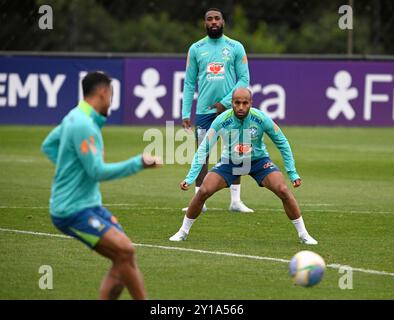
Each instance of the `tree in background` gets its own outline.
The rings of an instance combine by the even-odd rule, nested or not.
[[[116,0],[26,0],[22,1],[0,0],[0,50],[127,52],[177,53],[185,54],[192,41],[205,36],[202,21],[205,10],[213,5],[223,9],[227,23],[225,33],[245,44],[246,50],[250,53],[329,53],[342,54],[346,53],[346,31],[338,29],[338,7],[345,3],[339,0],[329,1],[287,0],[218,0],[214,2],[204,0],[197,2],[193,0],[169,0],[165,1],[153,0],[136,1]],[[353,0],[354,22],[354,54],[394,54],[394,3],[390,0]],[[54,15],[54,30],[40,30],[37,23],[39,18],[38,9],[42,4],[52,5]]]

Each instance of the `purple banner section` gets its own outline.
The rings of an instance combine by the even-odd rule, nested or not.
[[[173,120],[177,124],[181,123],[182,94],[186,62],[186,58],[102,58],[9,57],[3,56],[0,60],[0,124],[57,124],[68,111],[75,106],[82,97],[80,81],[87,71],[100,70],[107,72],[113,77],[114,94],[109,124],[147,125],[165,125],[165,122]],[[394,126],[394,61],[358,61],[342,60],[250,59],[249,64],[251,78],[250,87],[253,93],[254,106],[261,109],[280,124],[289,125]]]
[[[175,120],[176,123],[180,123],[181,113],[183,82],[185,74],[185,70],[186,60],[177,58],[172,59],[168,58],[154,59],[148,58],[144,59],[126,59],[125,66],[125,95],[124,99],[125,103],[124,119],[124,123],[135,124],[148,124],[165,125],[165,121]]]
[[[251,87],[254,94],[255,105],[264,111],[268,111],[272,117],[285,124],[304,125],[346,125],[359,126],[379,125],[387,126],[394,125],[394,99],[393,95],[394,83],[393,77],[394,71],[394,62],[336,61],[251,61],[250,66],[252,75],[251,80]]]
[[[251,79],[250,87],[253,93],[254,105],[267,113],[280,124],[291,125],[322,125],[361,126],[389,126],[394,125],[394,62],[384,61],[375,61],[269,60],[257,60],[250,59],[249,64]],[[125,101],[124,123],[135,124],[143,123],[150,124],[165,124],[165,120],[174,120],[180,124],[182,95],[185,61],[181,59],[127,59],[125,65],[125,84],[126,88]]]
[[[113,101],[111,107],[111,116],[108,122],[114,124],[120,124],[123,120],[121,105],[123,104],[121,83],[123,82],[123,59],[57,58],[29,57],[0,57],[0,124],[58,124],[67,113],[77,105],[82,96],[80,81],[89,70],[100,70],[109,73],[113,78]]]

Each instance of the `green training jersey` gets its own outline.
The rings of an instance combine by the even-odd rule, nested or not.
[[[81,101],[78,106],[71,110],[57,127],[51,131],[44,141],[41,149],[56,166],[51,192],[50,203],[50,214],[56,217],[67,217],[84,209],[102,205],[102,198],[99,187],[99,181],[103,181],[125,177],[133,174],[143,169],[142,155],[138,155],[126,161],[108,164],[104,162],[104,145],[101,130],[107,118],[99,114],[86,101]]]
[[[223,162],[230,161],[235,164],[239,164],[270,156],[264,142],[264,133],[266,133],[274,143],[279,150],[284,161],[286,171],[289,177],[292,182],[300,178],[296,170],[291,148],[286,138],[280,129],[268,115],[256,108],[251,108],[247,116],[242,120],[238,119],[235,115],[233,110],[228,110],[219,115],[213,122],[198,149],[195,155],[190,169],[185,180],[188,185],[192,184],[199,174],[206,159],[219,137],[222,137],[222,151],[221,158]]]
[[[212,39],[207,36],[191,46],[188,53],[185,79],[184,84],[182,108],[182,119],[190,119],[196,84],[198,84],[198,97],[196,114],[204,114],[215,113],[217,109],[209,109],[209,107],[219,102],[227,108],[231,108],[231,99],[233,90],[238,87],[249,87],[249,73],[247,57],[244,48],[241,43],[223,35],[223,36],[217,39]]]

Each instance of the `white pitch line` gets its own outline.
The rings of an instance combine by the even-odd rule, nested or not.
[[[349,210],[343,209],[345,210],[329,209],[302,209],[303,212],[323,212],[340,213],[344,213],[344,212],[352,214],[394,214],[394,211],[379,211],[357,210]],[[141,207],[136,204],[102,204],[105,206],[112,207],[116,207],[126,209],[151,210],[168,210],[181,211],[180,207]],[[0,209],[24,209],[28,210],[41,209],[49,209],[49,206],[30,206],[32,207],[24,206],[0,206]],[[262,208],[261,211],[280,212],[284,210],[282,208],[274,209],[276,208]],[[208,211],[226,211],[226,208],[217,208],[209,207]],[[312,206],[311,204],[307,206]],[[301,203],[301,207],[303,206]]]
[[[72,239],[72,237],[65,235],[59,234],[45,233],[41,232],[37,232],[21,230],[10,229],[4,228],[0,228],[0,231],[5,232],[16,233],[32,235],[45,236],[51,237],[60,238]]]
[[[40,209],[47,209],[50,207],[46,206],[33,206],[29,207],[23,206],[0,206],[0,209],[25,209],[29,210]]]
[[[25,163],[29,164],[34,162],[38,162],[41,160],[37,159],[24,159],[6,158],[1,158],[0,156],[0,162],[5,163]]]
[[[242,258],[257,260],[260,260],[276,262],[289,263],[291,260],[270,257],[250,255],[240,254],[227,252],[213,251],[204,250],[178,247],[164,246],[160,245],[144,244],[134,243],[135,246],[144,247],[154,248],[158,249],[178,251],[198,253],[224,256]],[[23,234],[43,236],[58,238],[72,239],[72,237],[64,235],[38,232],[0,228],[0,232],[6,232]],[[394,278],[394,273],[384,271],[380,271],[371,269],[367,269],[351,267],[346,265],[345,267],[350,267],[352,271],[356,271],[364,273],[379,275],[393,276]],[[335,264],[328,264],[327,267],[334,269],[339,269],[345,265]]]
[[[303,209],[300,211],[307,212],[323,212],[340,213],[363,214],[394,214],[394,211],[378,211],[356,210],[352,210],[320,209]],[[130,206],[126,205],[124,206],[119,206],[119,208],[127,208],[145,210],[169,210],[180,211],[182,208],[166,207],[146,207]],[[259,211],[265,212],[263,211],[278,212],[283,212],[283,208],[263,208]],[[208,207],[208,211],[227,211],[227,208],[218,208]],[[113,205],[107,204],[106,206],[110,207]]]

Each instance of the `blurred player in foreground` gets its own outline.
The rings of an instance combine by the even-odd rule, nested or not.
[[[185,130],[191,131],[191,111],[196,84],[198,84],[198,98],[196,110],[196,140],[199,145],[217,115],[231,108],[231,96],[235,87],[247,87],[249,83],[249,73],[247,56],[243,44],[222,34],[225,23],[222,12],[218,9],[213,8],[207,10],[204,16],[204,20],[207,36],[191,45],[188,54],[183,96],[182,111],[182,125]],[[241,195],[240,175],[232,183],[230,187],[231,201],[229,211],[249,213],[254,212],[241,201]],[[195,193],[198,191],[208,171],[208,161],[203,166],[196,180]],[[202,208],[203,212],[207,210],[206,204]],[[187,208],[181,209],[186,212]]]
[[[108,75],[100,72],[90,72],[82,81],[84,99],[66,115],[61,124],[51,131],[42,144],[42,150],[56,166],[50,201],[50,211],[53,224],[62,232],[75,238],[113,262],[108,273],[103,280],[100,290],[100,299],[117,299],[125,286],[134,299],[147,299],[142,274],[137,266],[135,248],[124,232],[117,220],[102,204],[102,199],[99,187],[99,182],[126,177],[134,174],[146,168],[152,168],[160,165],[161,159],[147,155],[139,155],[122,162],[114,163],[105,163],[103,158],[104,154],[104,147],[101,129],[107,118],[112,96],[111,80]]]
[[[175,241],[181,241],[186,239],[194,222],[199,215],[204,202],[216,192],[228,186],[241,175],[249,175],[253,177],[259,186],[267,188],[277,195],[282,201],[285,212],[296,228],[301,243],[313,245],[318,242],[310,236],[305,227],[299,206],[293,194],[287,186],[283,175],[275,164],[270,160],[268,152],[263,140],[263,134],[266,133],[276,145],[282,155],[287,173],[295,189],[301,185],[301,180],[296,170],[291,148],[286,138],[278,126],[263,112],[255,108],[251,108],[252,104],[252,94],[247,88],[239,88],[234,90],[232,97],[232,109],[221,114],[214,120],[206,136],[195,154],[191,168],[186,178],[180,184],[181,190],[187,190],[198,175],[206,158],[219,136],[223,139],[223,150],[221,159],[210,171],[206,176],[199,190],[192,199],[189,205],[180,230],[168,240]]]

